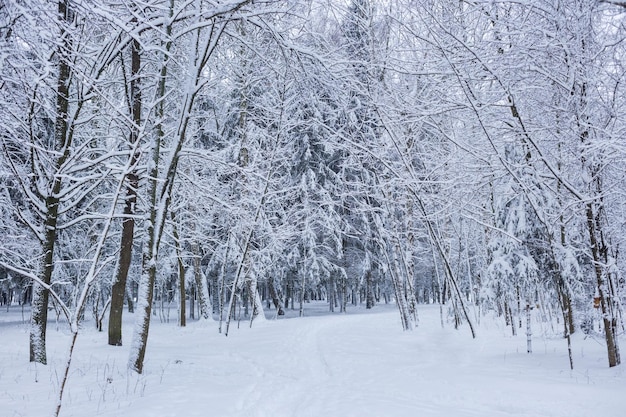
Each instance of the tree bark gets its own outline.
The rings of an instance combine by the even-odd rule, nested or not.
[[[283,303],[281,298],[279,296],[278,292],[276,288],[275,279],[271,274],[268,279],[268,284],[270,296],[274,305],[277,310],[277,315],[284,315]]]
[[[179,307],[179,323],[180,327],[186,327],[186,301],[185,278],[185,268],[182,256],[182,246],[180,240],[180,236],[176,222],[176,213],[172,210],[171,215],[173,235],[176,253],[178,274],[180,302]]]
[[[593,203],[589,202],[586,206],[587,223],[596,278],[598,296],[600,300],[600,304],[607,348],[609,366],[614,367],[621,363],[613,321],[616,320],[611,311],[610,299],[608,299],[606,293],[607,287],[602,266],[601,252],[607,248],[599,246],[603,243],[597,239],[597,227],[594,214]]]
[[[143,365],[147,344],[154,294],[154,287],[156,280],[157,256],[160,230],[161,224],[157,224],[159,211],[164,209],[158,205],[157,192],[159,177],[159,166],[161,143],[165,135],[161,122],[164,118],[165,108],[167,66],[170,58],[169,54],[172,44],[171,36],[172,29],[171,25],[167,25],[165,29],[167,42],[165,42],[163,60],[161,64],[160,75],[157,88],[157,96],[160,100],[156,111],[159,122],[156,127],[156,137],[153,145],[151,167],[149,171],[148,192],[149,215],[146,233],[147,239],[142,257],[142,272],[138,295],[138,315],[135,326],[133,342],[129,358],[129,368],[141,374],[143,370]],[[173,0],[170,0],[170,17],[173,12]],[[167,213],[161,212],[161,218]]]
[[[60,23],[59,45],[57,51],[59,58],[56,98],[56,113],[54,138],[56,149],[62,153],[56,160],[55,172],[61,168],[69,155],[71,140],[68,121],[69,97],[69,90],[71,71],[67,55],[71,48],[71,39],[67,31],[66,25],[71,23],[72,18],[68,0],[60,0],[58,4],[58,15]],[[42,274],[41,279],[46,285],[50,285],[54,268],[54,251],[56,239],[59,208],[59,195],[62,185],[61,176],[54,176],[49,195],[45,197],[44,241],[42,247],[43,251]],[[30,361],[47,364],[46,347],[47,312],[49,299],[49,291],[38,283],[33,283],[33,291],[32,312],[30,334]]]
[[[366,309],[370,309],[374,307],[375,303],[373,281],[371,268],[367,270],[365,279],[366,283]]]
[[[211,315],[211,311],[210,300],[207,281],[203,273],[202,274],[200,248],[198,243],[194,242],[191,247],[193,254],[193,260],[194,278],[197,290],[197,295],[199,304],[200,316],[207,320]],[[219,292],[216,285],[215,292],[219,297]]]
[[[122,346],[122,318],[128,273],[131,264],[135,222],[134,217],[137,198],[138,176],[134,169],[127,177],[128,183],[124,208],[124,217],[122,223],[122,233],[116,274],[112,286],[111,305],[109,314],[108,345]],[[131,62],[130,93],[129,100],[133,125],[130,130],[129,143],[133,149],[138,139],[141,120],[141,93],[138,76],[141,64],[140,46],[138,41],[134,39],[131,49]],[[131,166],[135,167],[139,158],[139,154],[133,150]]]

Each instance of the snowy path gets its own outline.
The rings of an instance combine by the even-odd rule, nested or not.
[[[126,372],[127,348],[106,347],[106,335],[88,330],[81,337],[62,416],[92,416],[175,417],[209,416],[284,417],[343,416],[479,417],[626,417],[626,377],[622,368],[608,369],[602,346],[591,339],[574,341],[576,371],[569,371],[564,340],[535,338],[535,354],[525,354],[525,336],[510,337],[506,330],[485,319],[477,340],[472,340],[467,329],[441,328],[437,306],[420,307],[421,324],[414,332],[401,332],[397,311],[381,305],[378,312],[288,319],[257,323],[251,330],[242,322],[242,329],[232,329],[228,338],[217,333],[215,322],[205,326],[195,322],[183,330],[169,324],[155,323],[151,331],[144,376],[137,376]],[[11,325],[2,327],[3,342],[0,346],[0,357],[7,359],[0,366],[0,416],[41,416],[50,414],[62,361],[65,335],[61,332],[50,332],[51,365],[44,367],[27,364],[27,334],[24,326]]]

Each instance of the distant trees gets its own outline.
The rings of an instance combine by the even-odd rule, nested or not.
[[[608,226],[602,213],[613,201],[605,186],[615,187],[623,181],[623,176],[611,172],[611,161],[620,153],[610,152],[610,158],[602,144],[622,128],[614,113],[615,107],[624,105],[618,98],[623,73],[615,67],[615,47],[623,38],[623,31],[614,29],[621,19],[611,7],[603,7],[593,1],[579,1],[571,3],[554,5],[542,2],[526,5],[511,3],[464,5],[441,16],[433,14],[429,25],[433,41],[449,64],[463,95],[462,102],[476,117],[477,138],[486,140],[484,148],[499,168],[494,171],[490,162],[482,172],[494,172],[490,181],[493,223],[496,233],[492,233],[487,277],[497,275],[491,292],[504,301],[505,314],[512,315],[507,297],[520,298],[519,291],[526,287],[527,297],[549,288],[554,299],[545,302],[554,303],[557,298],[566,321],[571,324],[574,288],[586,288],[587,310],[594,292],[600,300],[617,287],[609,270],[619,261],[613,256],[600,257],[600,251],[611,252],[608,241],[600,242],[599,237]],[[612,312],[607,301],[602,314],[610,367],[619,363]],[[580,266],[587,277],[581,287],[577,272]],[[610,299],[620,299],[615,292]],[[569,324],[567,334],[575,329]],[[586,233],[589,241],[581,240]]]

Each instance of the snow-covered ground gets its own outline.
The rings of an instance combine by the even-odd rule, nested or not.
[[[67,417],[105,416],[148,417],[234,416],[311,417],[325,416],[496,417],[626,417],[626,376],[623,365],[609,370],[602,341],[578,333],[573,341],[575,371],[569,371],[566,341],[534,322],[533,354],[526,354],[526,335],[513,336],[499,321],[482,317],[476,340],[472,340],[467,326],[455,331],[449,323],[442,330],[438,306],[420,306],[420,326],[412,332],[402,332],[398,314],[393,306],[378,306],[372,311],[356,308],[345,314],[311,314],[326,306],[308,306],[311,317],[271,319],[257,323],[250,329],[244,321],[239,329],[232,327],[228,337],[218,334],[216,323],[191,322],[185,329],[171,323],[161,324],[156,316],[152,324],[144,374],[138,376],[126,370],[132,327],[132,315],[126,313],[125,347],[109,347],[106,332],[98,333],[86,322],[79,338],[61,415]],[[67,328],[50,323],[48,339],[49,366],[28,363],[28,326],[24,323],[18,306],[10,312],[0,311],[0,417],[47,416],[53,413],[69,340]]]

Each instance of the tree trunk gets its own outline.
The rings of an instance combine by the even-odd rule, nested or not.
[[[122,346],[122,318],[128,273],[131,265],[135,222],[134,217],[137,198],[138,176],[134,168],[127,176],[128,185],[126,191],[120,248],[116,272],[112,287],[111,304],[109,315],[108,344],[114,346]],[[141,64],[140,46],[138,40],[133,40],[131,48],[131,74],[129,82],[130,86],[129,90],[130,94],[129,101],[133,125],[130,130],[129,143],[133,151],[131,162],[132,168],[138,163],[139,155],[135,146],[138,139],[141,120],[141,93],[138,76]],[[133,305],[129,303],[129,311]]]
[[[388,266],[388,268],[395,293],[396,301],[400,314],[403,328],[403,330],[413,330],[412,316],[410,310],[407,300],[404,283],[401,278],[396,255],[391,244],[386,244],[387,247],[384,252]]]
[[[30,335],[30,361],[47,364],[46,345],[46,337],[49,299],[49,290],[38,283],[33,283]],[[48,197],[46,200],[47,213],[45,221],[45,240],[43,246],[43,251],[44,255],[41,280],[47,285],[50,285],[54,267],[54,250],[56,239],[56,230],[59,202],[58,198]],[[52,195],[58,195],[61,187],[61,181],[56,178],[53,190]]]
[[[534,308],[529,304],[531,303],[527,303],[525,308],[526,314],[526,324],[527,346],[527,353],[532,353],[532,339],[531,318],[531,310]]]
[[[58,5],[58,14],[61,28],[59,36],[59,44],[57,51],[60,58],[59,62],[56,97],[56,114],[54,136],[54,140],[57,149],[61,154],[56,161],[56,172],[63,166],[70,153],[71,137],[69,133],[68,117],[69,101],[69,89],[71,74],[71,70],[67,54],[71,49],[71,37],[68,35],[66,25],[71,24],[72,14],[67,0],[59,0]],[[38,283],[33,283],[32,315],[30,333],[30,361],[47,364],[46,347],[47,314],[49,298],[49,290]],[[42,280],[46,285],[50,285],[54,268],[54,253],[59,206],[59,200],[58,196],[61,190],[62,181],[60,176],[55,176],[49,194],[45,199],[44,242],[42,246],[43,251]]]
[[[199,245],[196,241],[191,246],[193,254],[193,258],[194,278],[196,286],[199,306],[200,316],[207,320],[211,316],[210,295],[209,297],[208,285],[205,277],[202,272],[201,263],[201,257]],[[215,291],[215,292],[219,298],[219,291]]]
[[[179,323],[180,327],[186,327],[186,301],[185,278],[185,270],[184,265],[181,258],[178,256],[178,268],[179,288],[180,300]]]
[[[344,274],[341,275],[338,285],[339,287],[339,302],[340,312],[344,313],[346,312],[347,304],[347,280]]]
[[[158,123],[156,127],[156,136],[152,151],[152,158],[150,165],[148,187],[148,194],[149,214],[146,231],[146,240],[142,257],[142,271],[138,294],[138,316],[136,320],[132,345],[129,357],[129,368],[140,374],[142,374],[151,317],[157,266],[157,257],[160,231],[163,225],[157,224],[159,211],[162,219],[165,215],[165,207],[158,203],[157,190],[159,183],[159,163],[162,139],[166,136],[162,124]],[[169,24],[165,29],[166,37],[163,60],[161,64],[160,75],[157,87],[157,96],[160,100],[156,112],[157,118],[160,122],[164,120],[165,112],[165,106],[167,67],[172,41],[170,37],[172,28]],[[170,16],[173,12],[173,0],[170,0]]]
[[[306,270],[302,275],[301,287],[300,291],[299,304],[299,317],[303,317],[304,315],[304,300],[305,296],[306,280]]]
[[[575,332],[575,328],[573,316],[571,297],[565,285],[564,278],[559,270],[557,273],[556,281],[557,299],[558,299],[560,308],[561,308],[564,321],[564,336],[567,337]]]
[[[374,307],[375,303],[373,281],[371,268],[366,273],[366,309],[370,309]]]
[[[189,289],[190,295],[190,301],[189,316],[190,320],[195,320],[195,306],[196,288],[195,284],[192,284]]]
[[[149,249],[144,255],[143,266],[144,264],[138,295],[138,302],[137,309],[138,316],[136,321],[133,342],[134,348],[131,349],[129,360],[129,367],[141,375],[143,369],[143,365],[147,344],[154,294],[154,285],[156,278],[156,256]],[[153,239],[149,239],[149,243]]]
[[[263,309],[263,305],[258,288],[258,282],[255,275],[246,280],[247,284],[247,289],[249,294],[250,300],[252,307],[252,311],[250,317],[250,328],[252,325],[253,321],[258,320],[263,321],[266,319],[265,314]]]
[[[185,278],[185,268],[183,260],[182,246],[180,240],[180,236],[176,221],[176,215],[175,211],[171,211],[172,229],[176,253],[178,274],[180,300],[179,309],[179,320],[178,320],[180,327],[186,327],[186,301]]]
[[[134,313],[134,301],[133,296],[136,292],[135,288],[136,284],[132,281],[131,288],[127,288],[127,292],[126,294],[128,306],[128,312],[130,313]]]
[[[268,284],[270,296],[274,305],[277,310],[277,315],[284,315],[283,305],[282,300],[279,296],[277,290],[276,291],[275,278],[271,274],[268,280]]]
[[[335,309],[335,282],[334,273],[330,273],[330,279],[328,285],[328,293],[329,311],[334,313]]]
[[[571,342],[571,334],[573,333],[574,327],[571,300],[565,288],[564,280],[560,271],[558,271],[557,282],[557,297],[564,321],[563,323],[564,327],[564,336],[567,340],[570,369],[574,370]]]
[[[593,203],[589,201],[586,205],[587,224],[590,240],[596,278],[597,290],[601,309],[608,355],[609,367],[618,366],[621,362],[615,331],[615,327],[614,323],[616,319],[613,314],[610,303],[612,302],[607,296],[606,291],[608,288],[605,279],[602,265],[601,252],[606,250],[604,243],[598,240],[597,235],[598,232],[594,214]]]

